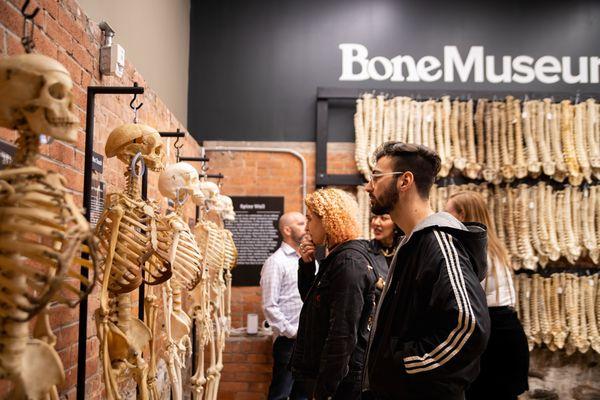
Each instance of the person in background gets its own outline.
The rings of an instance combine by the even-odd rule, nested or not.
[[[268,400],[295,399],[301,400],[306,398],[301,388],[295,384],[291,372],[288,368],[297,332],[299,316],[302,304],[298,290],[297,278],[298,250],[301,240],[305,232],[306,218],[299,212],[289,212],[280,217],[278,226],[282,241],[280,248],[271,255],[265,262],[261,271],[260,285],[262,290],[262,301],[263,311],[267,321],[272,328],[275,338],[273,345],[273,360],[272,379],[269,389]]]
[[[373,215],[371,219],[371,229],[373,233],[373,237],[369,243],[370,251],[375,254],[379,255],[385,259],[385,264],[378,263],[374,264],[375,269],[378,279],[376,283],[376,301],[378,302],[386,283],[390,265],[398,245],[404,235],[391,218],[389,214],[382,214],[380,215]]]
[[[491,323],[491,330],[488,345],[481,358],[480,374],[467,391],[466,396],[468,400],[488,399],[497,400],[513,400],[528,389],[529,352],[525,333],[514,308],[516,300],[508,251],[495,233],[495,227],[483,197],[478,193],[471,191],[461,191],[450,196],[445,210],[461,221],[478,222],[488,226],[488,269],[487,276],[482,283],[486,294]]]
[[[400,243],[390,267],[388,280],[378,305],[371,331],[363,380],[364,398],[416,400],[464,400],[465,389],[479,374],[479,359],[487,344],[490,324],[485,295],[480,283],[484,279],[487,266],[486,233],[485,227],[479,224],[463,224],[450,214],[443,212],[436,213],[430,208],[429,193],[440,168],[440,157],[426,146],[387,141],[375,151],[376,164],[366,189],[370,196],[372,212],[376,214],[389,213],[392,219],[406,235]]]
[[[380,215],[372,215],[370,224],[373,234],[373,239],[371,239],[371,248],[376,254],[380,254],[385,257],[387,265],[389,266],[392,260],[396,249],[403,235],[400,229],[395,224],[389,214],[384,214]]]
[[[305,202],[307,206],[307,231],[313,243],[302,242],[300,249],[302,260],[298,273],[299,286],[304,303],[300,316],[298,335],[291,364],[292,371],[295,379],[303,382],[309,397],[317,399],[355,400],[360,397],[360,384],[364,363],[364,356],[368,339],[369,322],[374,308],[376,276],[373,269],[367,241],[359,240],[358,213],[358,205],[351,195],[339,189],[320,189],[306,197]],[[315,276],[314,245],[326,245],[327,256],[319,262],[319,271]]]

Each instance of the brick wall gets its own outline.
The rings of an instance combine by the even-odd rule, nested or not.
[[[62,173],[67,177],[68,187],[74,191],[76,203],[82,205],[84,146],[85,137],[83,127],[85,121],[86,89],[88,85],[119,86],[131,86],[134,81],[147,88],[141,99],[145,104],[139,111],[139,122],[147,124],[161,131],[173,131],[179,128],[185,130],[184,125],[174,117],[168,108],[151,88],[147,87],[143,78],[131,64],[127,62],[124,77],[100,77],[98,64],[101,33],[96,22],[89,20],[75,0],[31,0],[29,11],[38,6],[42,8],[35,20],[35,51],[57,59],[69,70],[74,83],[73,93],[78,115],[82,124],[76,144],[67,144],[59,142],[41,146],[41,156],[37,166]],[[78,327],[78,308],[70,309],[60,306],[51,310],[51,323],[58,340],[56,348],[66,370],[66,383],[59,388],[62,398],[75,399],[76,382]],[[129,106],[130,96],[99,95],[96,99],[94,151],[104,155],[104,144],[110,131],[121,124],[132,121],[133,114]],[[23,21],[19,10],[23,1],[0,0],[0,52],[2,56],[23,53],[20,39]],[[97,289],[89,296],[86,399],[102,399],[103,384],[101,380],[98,349],[93,312],[98,307]],[[106,183],[108,192],[118,190],[124,184],[122,163],[115,159],[106,160],[102,178]],[[184,155],[199,155],[199,148],[195,141],[188,137],[185,141]],[[157,189],[157,174],[151,172],[149,180],[149,197],[160,198]],[[17,136],[16,132],[0,128],[0,140],[11,144]],[[171,139],[164,142],[169,148],[169,162],[174,162]],[[5,381],[0,384],[4,394],[9,389]],[[187,208],[187,216],[194,217],[193,208]]]
[[[75,0],[31,0],[29,11],[38,6],[42,8],[36,18],[35,51],[57,59],[70,71],[74,84],[73,94],[81,125],[76,144],[57,142],[41,146],[40,167],[59,172],[66,176],[78,204],[82,205],[84,149],[84,128],[87,85],[115,86],[131,86],[134,81],[147,89],[140,99],[145,104],[139,111],[138,120],[161,131],[185,130],[184,125],[176,119],[159,97],[146,83],[134,66],[127,62],[123,78],[100,76],[98,66],[101,33],[96,22],[90,20]],[[221,172],[226,176],[221,191],[229,195],[283,195],[285,199],[285,211],[301,210],[301,165],[298,159],[288,154],[213,151],[207,154],[211,159],[211,172]],[[265,399],[270,379],[271,357],[271,338],[254,337],[250,338],[231,338],[227,343],[222,383],[219,398],[228,399]],[[68,399],[75,399],[76,387],[78,324],[78,310],[60,306],[51,309],[51,323],[58,340],[56,348],[66,370],[66,383],[59,388],[61,396]],[[129,105],[132,96],[98,95],[96,99],[94,151],[104,155],[104,144],[111,130],[121,124],[132,121],[133,115]],[[86,399],[99,399],[104,397],[98,353],[99,345],[96,335],[93,311],[98,307],[97,288],[89,297],[87,352]],[[24,53],[19,40],[23,22],[19,11],[22,1],[0,0],[0,52],[2,56]],[[232,298],[233,328],[244,326],[247,313],[257,313],[262,321],[259,287],[234,288]],[[308,192],[314,190],[315,164],[315,143],[245,142],[206,142],[207,147],[218,145],[292,148],[301,153],[307,161]],[[355,173],[353,144],[333,143],[329,145],[329,173]],[[108,159],[105,163],[102,179],[106,184],[107,193],[123,187],[124,166],[117,159]],[[183,156],[198,156],[200,152],[197,143],[188,137],[182,150]],[[151,173],[149,179],[149,198],[160,198],[157,188],[157,174]],[[18,137],[16,132],[0,128],[0,141],[11,143]],[[168,162],[174,162],[173,139],[167,139]],[[0,395],[8,390],[7,382],[0,382]],[[187,218],[195,215],[191,206],[186,209]],[[133,304],[138,304],[134,293]]]

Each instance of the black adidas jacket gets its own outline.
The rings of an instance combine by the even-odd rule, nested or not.
[[[463,399],[465,387],[476,378],[479,372],[479,358],[486,347],[490,329],[490,324],[485,294],[480,283],[485,276],[487,265],[487,234],[484,226],[479,224],[462,224],[448,213],[436,213],[419,223],[411,235],[402,242],[391,267],[386,288],[380,302],[371,334],[363,383],[363,387],[383,397],[393,399]]]
[[[315,263],[303,263],[301,258],[298,278],[299,291],[304,302],[300,316],[297,336],[290,364],[295,380],[316,380],[314,397],[318,399],[325,399],[334,395],[342,379],[348,379],[360,384],[369,334],[368,324],[374,310],[375,300],[375,284],[376,278],[368,252],[368,242],[361,240],[352,240],[339,245],[319,264],[319,272],[315,275]],[[378,260],[385,263],[383,259]]]

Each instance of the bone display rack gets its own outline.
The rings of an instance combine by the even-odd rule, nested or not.
[[[431,196],[432,209],[442,212],[449,196],[459,191],[467,190],[480,192],[487,201],[498,235],[504,242],[509,252],[514,270],[526,269],[535,270],[538,266],[551,268],[552,263],[563,259],[571,266],[588,259],[595,267],[600,260],[600,185],[555,189],[549,184],[542,182],[532,186],[521,185],[514,187],[508,184],[494,185],[493,190],[486,183],[480,184],[451,185],[443,187],[433,185]]]
[[[599,275],[580,275],[569,273],[557,273],[547,277],[543,277],[538,274],[518,274],[514,279],[517,296],[516,309],[525,331],[529,345],[530,351],[536,346],[544,346],[553,351],[564,349],[568,355],[578,352],[583,353],[590,351],[600,353],[600,320],[597,308],[600,304]]]
[[[418,101],[407,97],[395,97],[388,99],[383,95],[374,96],[367,93],[358,99],[354,120],[356,139],[355,159],[359,171],[368,178],[373,161],[368,158],[377,146],[388,140],[394,140],[425,145],[437,151],[442,161],[442,166],[439,177],[446,177],[452,168],[471,179],[481,179],[492,183],[508,182],[528,176],[534,178],[545,175],[559,182],[568,182],[573,185],[600,179],[600,105],[593,99],[574,104],[568,99],[556,104],[550,99],[521,101],[509,95],[504,101],[479,99],[473,116],[473,100],[463,101],[444,96],[439,100]]]

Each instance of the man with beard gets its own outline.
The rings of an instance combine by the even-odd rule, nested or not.
[[[269,390],[268,400],[288,399],[306,399],[299,387],[294,384],[293,377],[287,366],[291,357],[297,331],[302,303],[298,289],[298,277],[297,273],[299,256],[298,251],[301,240],[305,233],[306,217],[297,211],[283,214],[280,218],[278,227],[282,238],[282,245],[265,262],[262,268],[260,284],[262,291],[262,298],[263,312],[274,333],[272,379]]]
[[[366,189],[371,199],[372,211],[377,214],[389,213],[395,224],[407,234],[400,243],[390,267],[387,283],[377,308],[372,327],[363,382],[364,397],[371,399],[437,399],[464,400],[465,388],[477,377],[479,370],[479,358],[486,346],[489,335],[490,325],[485,294],[479,282],[485,277],[487,237],[485,226],[460,222],[450,214],[444,212],[434,213],[429,204],[429,193],[440,167],[440,158],[435,152],[424,146],[387,141],[375,153],[376,165]]]

